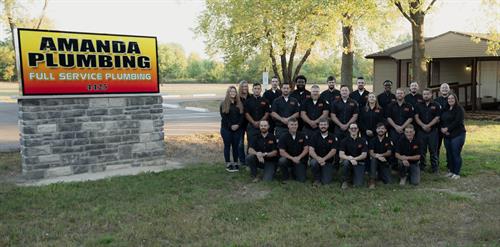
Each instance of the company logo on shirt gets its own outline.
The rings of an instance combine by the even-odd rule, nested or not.
[[[406,107],[403,109],[405,112],[409,112],[410,110],[410,109]]]
[[[275,142],[273,140],[269,140],[268,143],[269,144],[273,144]]]
[[[418,149],[419,148],[418,145],[413,145],[413,149]]]
[[[299,143],[303,143],[304,141],[304,139],[299,139],[298,141]]]
[[[333,143],[333,140],[329,139],[331,140],[328,140],[328,143],[331,144]]]

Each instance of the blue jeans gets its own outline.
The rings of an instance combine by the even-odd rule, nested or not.
[[[238,145],[238,154],[240,163],[244,163],[246,162],[245,147],[244,142],[245,138],[245,133],[246,131],[242,129],[240,129],[240,137]]]
[[[240,129],[233,131],[230,130],[225,128],[221,128],[220,132],[223,140],[224,146],[224,154],[225,162],[230,162],[230,152],[232,147],[232,153],[234,162],[238,162],[238,156],[239,152],[238,152],[241,135],[242,130]]]
[[[462,162],[461,152],[464,144],[465,142],[466,134],[465,132],[455,137],[451,138],[444,137],[444,144],[446,149],[446,153],[448,162],[450,162],[449,166],[450,168],[450,172],[459,175],[461,170]]]

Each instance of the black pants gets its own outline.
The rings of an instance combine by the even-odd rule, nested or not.
[[[290,169],[294,176],[295,176],[295,180],[296,180],[300,182],[305,182],[306,180],[306,162],[302,161],[298,164],[293,163],[292,161],[284,157],[281,157],[278,162],[279,167],[282,173],[282,179],[284,180],[288,180],[290,176]]]
[[[255,128],[252,124],[249,123],[247,127],[247,144],[250,145],[251,141],[257,136],[260,134],[260,130],[259,128]]]
[[[343,182],[351,182],[355,186],[361,186],[363,183],[363,178],[365,169],[365,165],[364,162],[360,162],[355,166],[353,166],[349,160],[343,160],[343,163],[342,161],[344,171],[343,174]]]
[[[429,150],[431,166],[433,172],[437,171],[439,167],[438,154],[437,155],[438,145],[438,131],[439,130],[435,129],[428,132],[424,132],[426,131],[421,130],[417,133],[417,137],[421,140],[423,147],[421,148],[422,152],[421,155],[420,164],[422,169],[426,167],[426,154]]]
[[[376,179],[377,177],[377,172],[378,174],[378,178],[385,184],[391,183],[392,182],[391,175],[391,171],[390,166],[388,160],[387,162],[383,162],[377,159],[372,157],[371,159],[370,172],[370,178],[372,179]]]
[[[334,131],[333,133],[334,137],[336,137],[338,142],[340,143],[343,139],[349,135],[348,130],[344,131],[339,127],[335,125]],[[340,160],[339,153],[338,150],[334,157],[334,166],[337,168],[341,167],[340,166]]]
[[[398,164],[400,168],[400,178],[404,178],[404,177],[408,176],[410,181],[410,184],[414,185],[418,185],[420,182],[420,170],[419,161],[411,163],[409,167],[404,166],[402,162],[403,161],[398,160]]]
[[[276,165],[275,162],[270,161],[266,161],[263,163],[259,162],[256,155],[252,154],[251,155],[247,155],[246,160],[247,165],[250,167],[252,177],[255,178],[257,175],[258,168],[264,169],[264,173],[263,178],[264,181],[272,181],[276,169]]]
[[[329,184],[332,182],[333,178],[334,167],[332,162],[326,162],[322,167],[317,160],[313,159],[310,162],[311,168],[314,178],[315,181],[319,181],[323,184]]]
[[[242,134],[241,135],[242,130],[240,129],[233,131],[229,129],[224,128],[220,128],[222,129],[220,130],[224,145],[224,158],[226,163],[231,161],[230,160],[230,151],[232,151],[233,159],[234,162],[238,162],[239,152],[238,154],[239,150],[238,144],[239,145]]]

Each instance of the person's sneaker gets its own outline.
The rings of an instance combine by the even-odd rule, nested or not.
[[[349,187],[347,182],[343,182],[341,188],[342,189],[347,189]]]
[[[456,180],[460,178],[460,175],[454,174],[451,176],[451,180],[452,179]]]
[[[375,181],[374,180],[370,180],[369,183],[368,189],[369,188],[370,189],[374,189],[375,187]]]
[[[449,172],[445,174],[445,177],[447,177],[451,178],[454,174],[450,172]]]
[[[254,178],[253,178],[252,182],[255,183],[259,182],[261,180],[257,177],[256,177]]]
[[[234,163],[233,166],[233,170],[234,172],[238,172],[240,168],[238,164],[239,163]]]
[[[404,177],[400,179],[400,183],[398,183],[402,186],[404,186],[406,183],[406,179],[408,178]]]
[[[231,172],[235,171],[234,170],[234,168],[232,164],[231,163],[227,163],[226,166],[226,171]]]

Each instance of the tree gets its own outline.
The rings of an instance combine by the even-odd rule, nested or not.
[[[494,56],[499,56],[500,46],[500,28],[498,24],[500,21],[500,12],[498,11],[500,8],[500,1],[496,0],[481,0],[483,17],[481,21],[487,25],[488,30],[486,36],[480,37],[477,35],[473,35],[472,40],[478,44],[482,39],[480,38],[486,38],[487,42],[487,47],[486,54]]]
[[[394,4],[403,16],[410,22],[412,29],[412,66],[413,80],[417,81],[417,82],[426,84],[428,81],[427,60],[425,56],[424,22],[426,14],[430,11],[436,0],[432,0],[428,5],[425,0],[393,0]]]
[[[254,54],[265,53],[271,61],[271,69],[279,78],[280,82],[290,82],[293,89],[293,79],[299,74],[302,67],[310,55],[314,46],[319,42],[327,40],[334,32],[336,24],[334,9],[332,7],[333,1],[318,0],[308,1],[280,0],[206,0],[206,10],[200,15],[196,32],[206,38],[207,49],[211,55],[221,53],[227,65],[241,64],[249,57]]]
[[[169,43],[171,44],[160,44],[158,47],[158,54],[159,72],[161,81],[165,81],[169,79],[177,79],[182,78],[186,74],[186,70],[187,64],[186,57],[183,49],[180,44]]]

